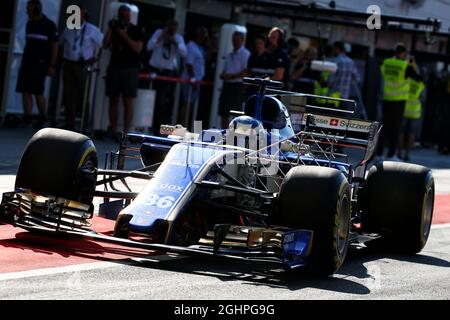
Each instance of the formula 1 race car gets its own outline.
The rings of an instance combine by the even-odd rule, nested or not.
[[[189,131],[181,126],[161,126],[161,137],[138,134],[123,135],[118,152],[108,152],[103,170],[99,168],[95,146],[88,136],[59,129],[42,129],[33,136],[26,147],[18,169],[14,192],[4,193],[0,208],[0,222],[7,223],[32,231],[77,235],[130,246],[184,254],[214,256],[250,262],[274,263],[288,270],[300,268],[318,275],[330,275],[337,271],[344,261],[349,245],[372,244],[410,254],[420,252],[429,236],[434,204],[434,181],[430,170],[418,165],[395,162],[379,162],[371,165],[380,131],[380,123],[350,118],[352,111],[308,104],[315,99],[329,99],[352,105],[354,101],[282,91],[282,83],[267,80],[246,78],[244,83],[257,87],[257,92],[246,101],[244,111],[232,111],[233,119],[228,128]],[[93,197],[104,197],[99,214],[115,219],[114,236],[97,233],[89,228],[94,212]],[[140,193],[130,191],[128,178],[149,180]],[[125,170],[130,159],[139,159],[143,166],[134,170]]]

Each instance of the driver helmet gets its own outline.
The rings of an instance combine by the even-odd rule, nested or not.
[[[255,149],[259,147],[262,143],[263,138],[267,144],[267,132],[262,123],[258,120],[252,117],[248,116],[240,116],[233,119],[230,123],[228,128],[227,137],[227,144],[229,144],[245,148]]]

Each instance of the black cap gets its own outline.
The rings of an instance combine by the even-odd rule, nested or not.
[[[129,11],[127,12],[131,11],[130,7],[128,5],[124,4],[125,5],[121,5],[118,10],[119,12],[124,11]]]
[[[395,51],[394,49],[396,55],[406,52],[407,52],[407,48],[405,44],[403,43],[397,43],[395,47]]]
[[[38,13],[41,13],[42,11],[42,4],[40,0],[29,0],[28,3],[29,4],[33,5],[35,9]]]

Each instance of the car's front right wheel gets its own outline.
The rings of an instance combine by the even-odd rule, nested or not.
[[[344,262],[348,246],[350,226],[350,207],[351,203],[350,192],[350,187],[345,176],[338,170],[326,167],[306,166],[299,166],[291,169],[285,177],[281,186],[278,201],[278,209],[276,213],[275,222],[280,225],[294,229],[304,229],[313,231],[312,250],[309,258],[310,260],[306,270],[313,274],[321,276],[328,276],[337,271]]]

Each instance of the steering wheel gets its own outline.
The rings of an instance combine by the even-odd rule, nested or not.
[[[244,77],[243,80],[244,84],[249,85],[254,85],[259,87],[258,92],[258,93],[263,94],[265,94],[266,90],[266,88],[269,88],[280,89],[284,87],[284,83],[283,82],[264,79],[260,78],[256,78]]]
[[[254,95],[256,98],[255,109],[254,116],[257,120],[262,121],[262,115],[263,101],[265,97],[266,88],[273,88],[280,89],[284,87],[284,83],[279,81],[275,81],[258,78],[254,78],[244,77],[243,80],[244,84],[258,86],[258,92]]]

